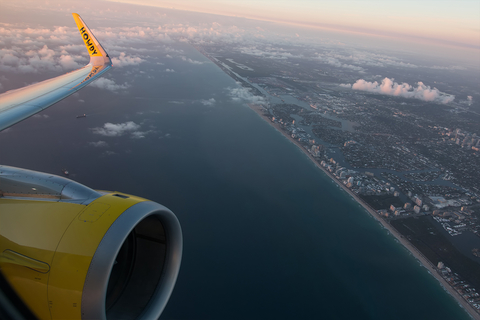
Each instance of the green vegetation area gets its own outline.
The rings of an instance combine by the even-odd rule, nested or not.
[[[431,218],[425,216],[423,217],[409,218],[390,221],[391,225],[410,241],[417,249],[435,265],[440,261],[457,273],[465,280],[472,284],[476,288],[480,288],[480,265],[464,255],[453,246],[444,235],[439,232],[432,223]]]
[[[361,198],[373,208],[376,210],[387,209],[389,209],[392,204],[396,207],[402,207],[404,204],[399,198],[389,194],[385,194],[387,195],[360,195]]]

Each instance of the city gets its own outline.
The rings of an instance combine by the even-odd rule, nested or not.
[[[480,236],[480,174],[477,169],[480,165],[480,114],[466,108],[471,104],[471,95],[464,101],[450,104],[451,96],[447,95],[449,104],[368,93],[359,94],[343,84],[335,85],[331,82],[352,82],[356,80],[351,73],[326,65],[324,70],[308,67],[312,60],[304,55],[293,63],[291,59],[269,59],[265,53],[241,54],[224,46],[193,43],[195,47],[258,99],[250,106],[304,150],[329,176],[343,186],[369,211],[374,213],[397,237],[408,241],[419,256],[424,258],[433,270],[475,310],[480,311]],[[281,51],[270,47],[271,51]]]

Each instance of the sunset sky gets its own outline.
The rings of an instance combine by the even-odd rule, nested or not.
[[[423,40],[427,39],[450,45],[480,48],[480,0],[460,0],[456,1],[448,0],[399,1],[385,0],[342,0],[338,1],[328,0],[300,0],[296,1],[278,0],[246,0],[242,1],[232,0],[207,0],[203,1],[189,0],[174,1],[168,0],[163,1],[155,0],[109,0],[115,2],[122,2],[202,12],[303,25],[307,26],[328,28],[352,32],[356,32],[393,37],[409,38],[413,40]]]
[[[21,40],[20,36],[13,36],[17,27],[22,28],[41,29],[48,25],[68,27],[73,33],[71,13],[77,12],[94,25],[122,29],[108,30],[106,34],[139,39],[162,37],[185,38],[220,37],[224,39],[256,39],[260,37],[270,41],[282,41],[288,37],[297,41],[317,43],[327,42],[352,45],[365,48],[378,48],[392,52],[402,52],[416,57],[427,56],[429,61],[434,57],[441,59],[447,64],[463,63],[466,67],[480,68],[480,0],[436,1],[428,0],[416,1],[408,0],[400,2],[389,0],[300,0],[296,1],[276,0],[201,0],[81,0],[22,0],[16,1],[0,0],[0,45],[8,39],[15,43]],[[71,39],[65,36],[64,42]],[[129,32],[124,28],[133,28]]]

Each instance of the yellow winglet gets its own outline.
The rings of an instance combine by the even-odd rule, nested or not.
[[[111,64],[111,61],[108,55],[91,31],[80,16],[76,13],[72,13],[83,40],[89,53],[90,57],[90,62],[94,65],[103,65],[106,63]]]

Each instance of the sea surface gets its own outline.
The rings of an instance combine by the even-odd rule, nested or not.
[[[0,163],[58,174],[65,168],[71,172],[71,178],[96,189],[116,190],[152,199],[169,207],[180,219],[184,236],[184,253],[177,285],[161,319],[446,319],[470,319],[467,314],[414,257],[359,205],[324,174],[294,145],[240,101],[232,100],[229,88],[238,88],[237,84],[216,66],[186,44],[179,44],[187,58],[206,62],[200,65],[192,65],[178,59],[160,67],[151,59],[128,74],[121,68],[115,68],[106,76],[118,83],[129,82],[130,88],[115,92],[89,87],[44,112],[48,117],[31,118],[0,134]],[[100,136],[92,131],[108,122],[116,124],[134,121],[145,138],[134,139],[128,131],[119,136]],[[107,147],[94,147],[90,142],[106,141]],[[214,105],[204,105],[201,100],[215,99]],[[75,115],[87,113],[87,118],[76,119]],[[164,72],[167,67],[176,72]]]

